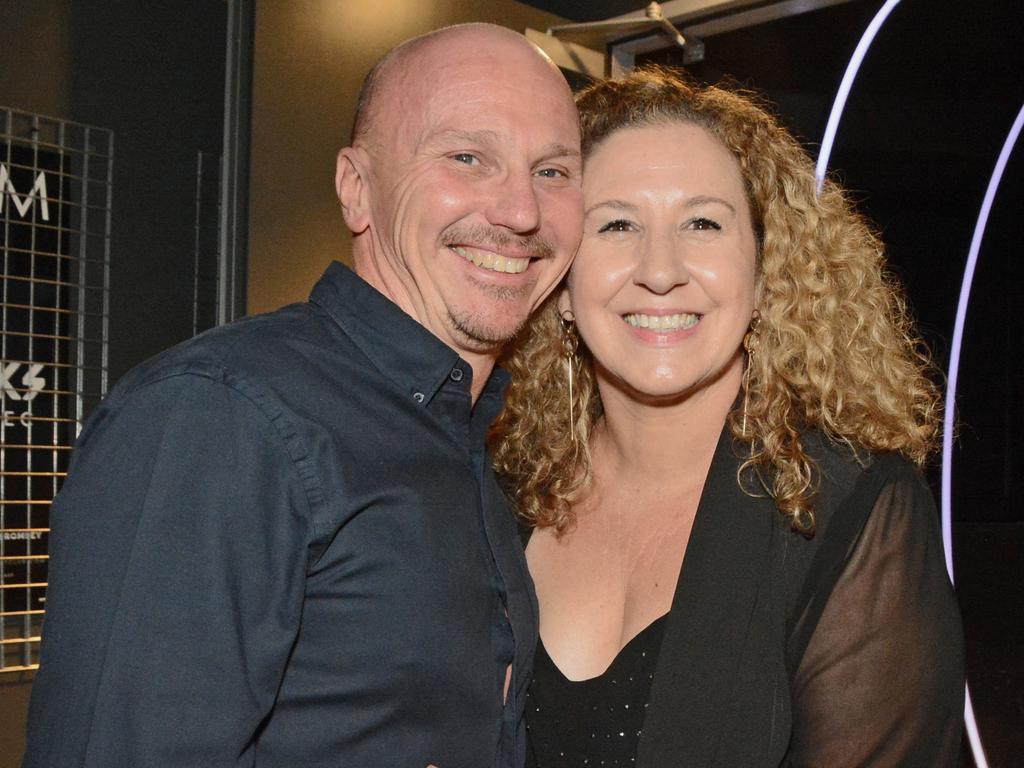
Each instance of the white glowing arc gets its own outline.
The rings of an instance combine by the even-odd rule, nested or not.
[[[955,327],[947,389],[943,441],[942,516],[943,544],[947,570],[953,581],[950,485],[951,481],[952,425],[956,384],[964,320],[978,252],[993,200],[1004,169],[1024,121],[1024,107],[1022,107],[1001,152],[987,190],[975,229],[961,290]],[[860,66],[877,33],[900,0],[887,0],[868,24],[848,64],[836,95],[823,138],[816,166],[817,189],[820,193],[824,183],[831,152],[845,105]],[[965,724],[976,768],[988,768],[973,710],[969,687],[965,685]]]
[[[843,111],[849,94],[862,62],[877,33],[900,0],[887,0],[868,25],[852,55],[840,84],[829,116],[819,152],[816,168],[817,189],[820,193],[823,186],[829,159]]]
[[[952,458],[956,392],[963,335],[970,294],[981,245],[993,203],[1004,172],[1024,124],[1024,106],[1022,106],[1006,138],[989,181],[976,223],[964,272],[955,320],[946,390],[943,436],[942,477],[942,530],[946,565],[950,578],[954,580],[952,552]],[[965,723],[977,768],[987,768],[987,761],[983,751],[968,688],[965,699]]]

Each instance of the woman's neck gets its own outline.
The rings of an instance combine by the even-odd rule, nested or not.
[[[644,402],[621,387],[598,378],[598,387],[602,400],[604,414],[595,431],[593,447],[597,475],[669,484],[688,484],[695,479],[703,480],[726,419],[740,389],[743,361],[738,361],[716,381],[671,402]]]

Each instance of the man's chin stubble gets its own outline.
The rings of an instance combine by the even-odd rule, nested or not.
[[[459,317],[450,314],[451,326],[458,335],[466,348],[482,354],[495,353],[500,352],[501,348],[513,340],[526,323],[526,317],[522,318],[510,327],[504,324],[500,327],[486,321],[478,316],[466,315]]]
[[[513,340],[527,323],[527,315],[516,318],[511,327],[504,323],[497,327],[479,314],[465,313],[457,316],[449,312],[451,326],[461,337],[462,342],[467,348],[483,354],[500,352],[501,348]],[[512,303],[518,311],[518,305],[524,296],[532,292],[534,284],[512,287],[496,286],[484,283],[477,283],[477,287],[484,292],[495,305],[495,313],[501,313],[503,304]]]

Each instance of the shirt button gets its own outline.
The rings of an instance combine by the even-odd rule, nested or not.
[[[413,399],[418,403],[422,403],[425,398],[424,394],[421,392],[415,392],[413,395]]]
[[[452,381],[458,382],[462,380],[464,375],[462,368],[454,367],[450,373],[450,377]]]

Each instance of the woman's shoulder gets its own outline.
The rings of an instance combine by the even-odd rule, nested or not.
[[[860,518],[861,526],[875,507],[878,499],[887,493],[909,494],[915,498],[925,495],[930,500],[931,494],[919,469],[909,459],[896,452],[872,453],[858,447],[836,442],[818,432],[810,432],[803,437],[804,448],[815,462],[817,472],[814,502],[816,525],[816,537],[825,536],[836,516]]]
[[[850,557],[860,548],[865,530],[885,530],[890,522],[901,522],[900,529],[918,536],[933,538],[938,522],[931,493],[919,471],[913,463],[898,453],[874,454],[832,441],[816,431],[803,436],[802,443],[816,465],[814,505],[815,525],[813,536],[808,537],[791,530],[784,536],[782,580],[790,613],[800,614],[813,592],[819,596],[844,568]]]
[[[806,442],[806,449],[818,463],[820,475],[819,499],[815,506],[817,528],[813,540],[806,541],[804,547],[789,548],[791,553],[787,582],[788,638],[787,656],[793,671],[838,583],[851,586],[862,580],[867,584],[883,583],[886,573],[895,569],[917,578],[926,570],[931,583],[937,584],[944,579],[938,516],[932,494],[916,465],[898,453],[858,453],[847,446],[837,445],[820,436]],[[896,582],[907,580],[901,575]]]

